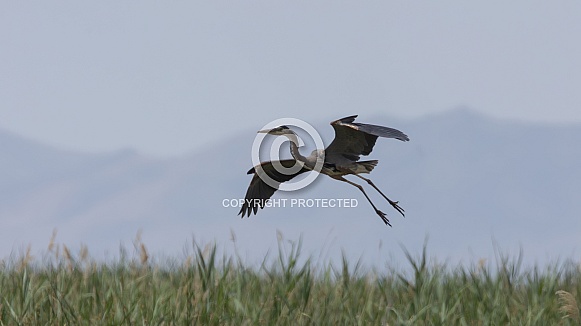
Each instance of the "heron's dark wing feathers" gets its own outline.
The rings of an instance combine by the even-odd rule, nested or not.
[[[358,123],[353,123],[353,125],[357,126],[359,131],[371,135],[378,137],[392,138],[397,139],[403,141],[409,141],[408,136],[402,132],[396,129],[382,126],[368,124]]]
[[[333,141],[325,150],[325,155],[331,159],[335,156],[340,155],[351,160],[358,160],[360,155],[369,155],[373,148],[378,137],[392,138],[407,142],[409,139],[407,135],[397,129],[369,124],[357,123],[354,122],[356,115],[330,122],[335,131],[335,137]]]
[[[238,215],[249,216],[253,213],[256,214],[259,208],[263,208],[268,200],[278,188],[279,184],[290,180],[296,176],[309,170],[303,168],[294,174],[284,174],[276,170],[271,161],[261,163],[263,171],[272,179],[278,182],[276,189],[263,181],[254,167],[249,170],[246,174],[254,174],[245,196],[245,200]],[[296,162],[293,158],[287,160],[275,161],[280,163],[283,167],[288,168],[294,166]]]

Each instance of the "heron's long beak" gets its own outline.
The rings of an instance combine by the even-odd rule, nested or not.
[[[272,130],[270,129],[266,129],[264,130],[260,130],[256,133],[268,133]]]

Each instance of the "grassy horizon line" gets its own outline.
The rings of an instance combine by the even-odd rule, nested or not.
[[[570,260],[544,267],[522,267],[522,254],[513,258],[498,253],[496,266],[480,261],[467,266],[449,266],[430,262],[426,243],[418,257],[403,248],[409,267],[406,271],[388,266],[384,269],[365,269],[359,262],[351,264],[344,254],[340,263],[317,264],[311,257],[303,258],[301,252],[302,240],[286,242],[279,236],[277,257],[266,257],[258,268],[248,265],[236,254],[219,257],[216,244],[201,246],[194,242],[187,256],[182,259],[169,258],[158,260],[151,256],[138,234],[132,255],[121,247],[118,261],[100,262],[89,256],[88,247],[82,246],[78,253],[74,253],[66,246],[55,243],[55,233],[42,259],[31,257],[30,248],[19,257],[13,256],[0,262],[0,325],[43,324],[74,324],[78,325],[111,324],[154,324],[159,325],[190,324],[234,325],[247,324],[314,324],[318,325],[353,324],[424,325],[511,324],[528,325],[551,324],[576,325],[580,324],[581,267]]]

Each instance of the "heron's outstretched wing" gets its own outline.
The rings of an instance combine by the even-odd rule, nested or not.
[[[353,122],[358,115],[354,115],[331,122],[331,124],[335,131],[335,137],[331,144],[325,150],[325,157],[331,159],[335,156],[340,156],[354,161],[359,160],[359,155],[369,155],[373,148],[378,137],[392,138],[407,142],[409,139],[407,135],[397,129],[369,124],[357,123]]]
[[[277,190],[280,183],[288,181],[300,174],[309,171],[303,167],[297,172],[293,174],[284,174],[276,170],[271,161],[261,163],[262,168],[268,177],[278,182],[276,189],[264,182],[260,177],[254,167],[249,170],[246,174],[254,174],[246,193],[244,202],[238,215],[249,216],[253,213],[256,214],[259,208],[263,208],[268,200],[274,193]],[[296,164],[296,160],[292,159],[286,159],[288,160],[274,161],[275,162],[280,162],[281,165],[286,168],[290,168]]]

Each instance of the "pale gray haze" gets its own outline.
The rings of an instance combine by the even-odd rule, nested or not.
[[[368,261],[400,254],[399,242],[417,252],[428,234],[433,254],[444,259],[476,259],[493,257],[493,239],[512,253],[522,247],[531,262],[579,256],[581,248],[581,87],[581,1],[372,1],[368,2],[306,1],[5,1],[0,4],[0,257],[31,243],[36,250],[44,249],[54,227],[60,231],[57,239],[76,249],[83,242],[95,251],[115,251],[120,241],[128,244],[140,228],[145,242],[158,251],[178,254],[193,236],[229,247],[230,230],[236,232],[239,252],[255,259],[276,243],[276,229],[295,240],[303,233],[308,251],[346,252],[353,257],[363,254]],[[239,209],[222,207],[222,198],[242,198],[251,179],[244,173],[251,167],[250,148],[256,131],[275,118],[292,117],[310,121],[328,141],[333,135],[329,121],[358,113],[359,121],[399,128],[411,137],[408,143],[379,139],[370,158],[381,161],[370,177],[390,198],[398,200],[407,213],[405,220],[386,203],[382,207],[395,227],[385,227],[355,188],[321,178],[305,192],[276,194],[274,198],[358,198],[358,208],[340,209],[268,208],[243,221],[235,215]]]

